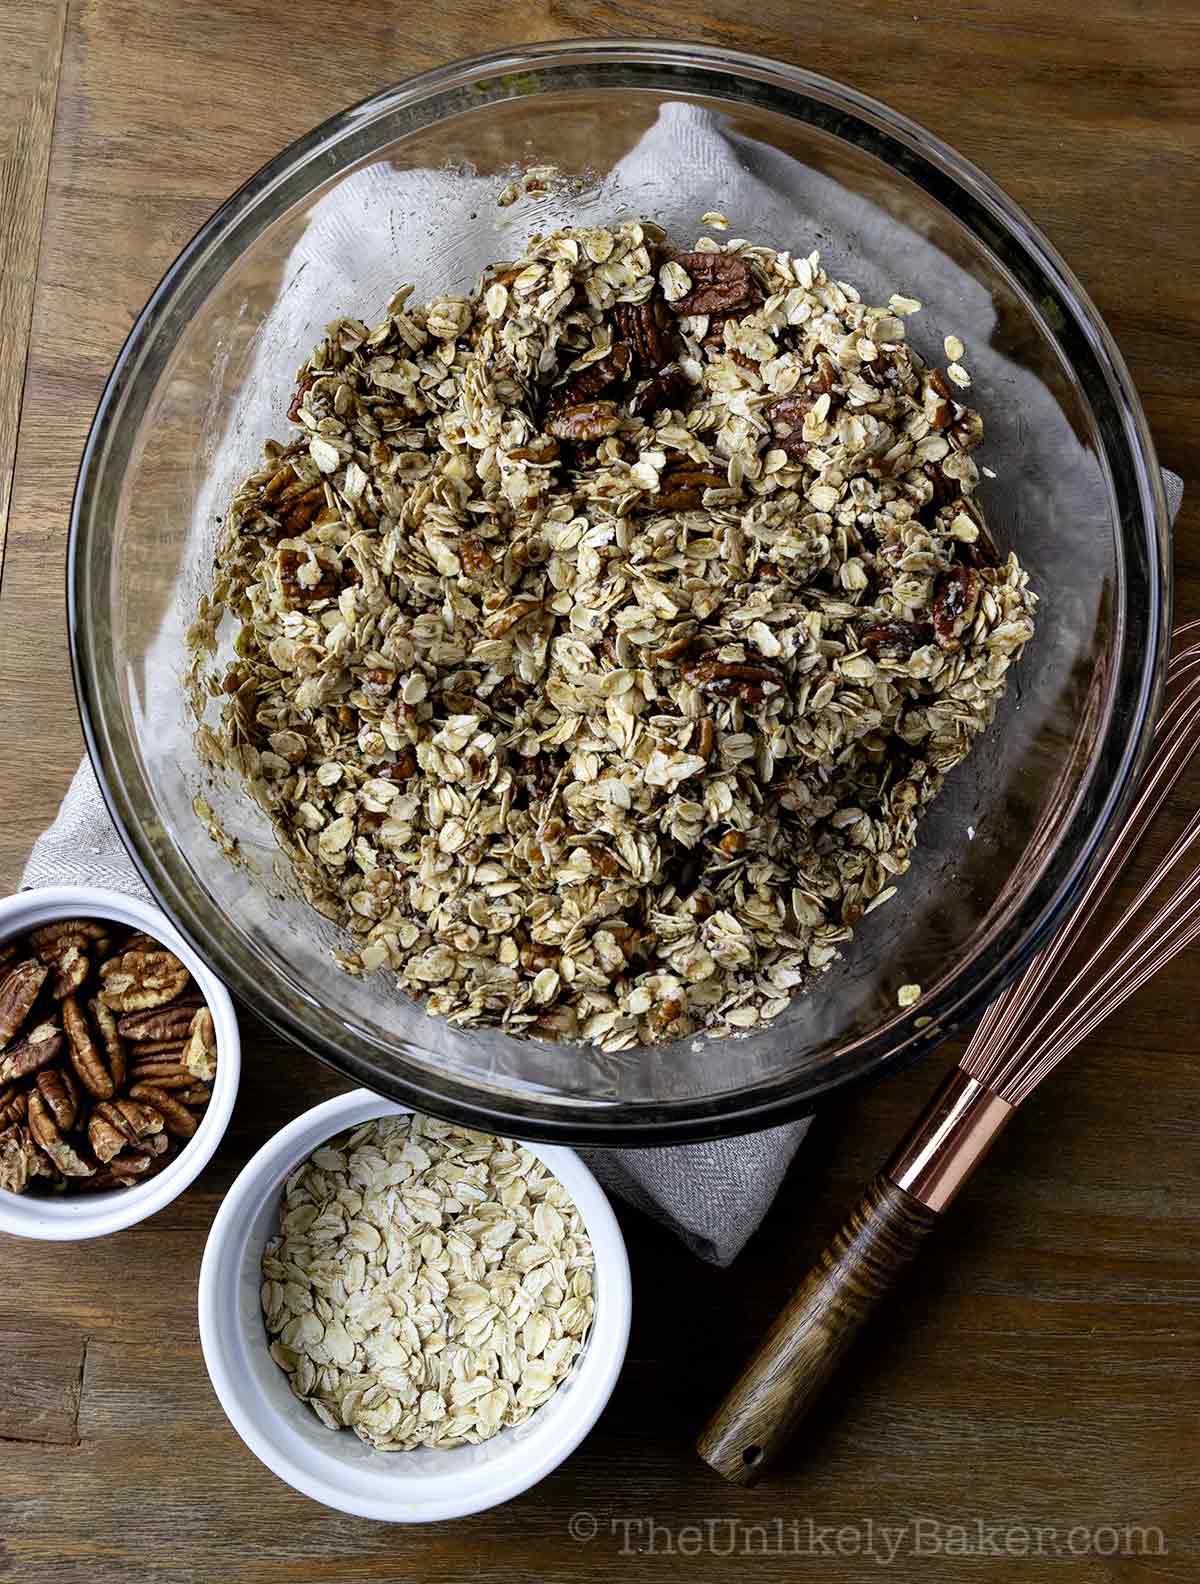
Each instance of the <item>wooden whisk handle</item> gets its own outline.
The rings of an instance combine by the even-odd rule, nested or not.
[[[793,1294],[696,1443],[701,1457],[726,1479],[745,1486],[754,1485],[784,1444],[900,1271],[911,1261],[940,1217],[881,1173],[870,1185],[838,1234]]]
[[[696,1446],[701,1456],[722,1476],[741,1485],[754,1485],[786,1441],[892,1283],[915,1254],[1011,1115],[1013,1107],[979,1080],[956,1068],[951,1071],[895,1155],[864,1194],[844,1225],[796,1291],[701,1434]]]

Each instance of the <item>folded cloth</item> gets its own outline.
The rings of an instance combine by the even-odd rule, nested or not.
[[[399,170],[378,162],[348,176],[314,205],[287,265],[288,288],[273,303],[254,337],[253,366],[242,383],[247,403],[234,414],[220,451],[231,475],[211,474],[197,503],[193,531],[202,535],[234,477],[254,462],[245,449],[254,436],[273,433],[286,402],[290,373],[348,291],[378,307],[394,291],[400,271],[407,279],[436,274],[460,250],[472,210],[495,197],[492,182],[451,172]],[[875,291],[920,289],[922,296],[959,313],[958,324],[985,325],[991,309],[985,289],[915,231],[897,238],[894,221],[823,174],[729,130],[717,116],[692,104],[669,103],[601,188],[636,196],[643,214],[695,226],[698,216],[678,212],[700,185],[712,207],[730,214],[742,235],[766,238],[801,253],[811,250],[816,236],[862,266],[846,268],[871,301]],[[671,1228],[702,1258],[724,1266],[737,1255],[768,1209],[811,1120],[805,1119],[744,1137],[664,1148],[588,1152],[590,1163],[608,1187]],[[145,897],[147,893],[111,822],[89,764],[80,765],[53,825],[38,838],[22,879],[26,887],[84,881]],[[1038,389],[1018,393],[1011,367],[988,369],[990,351],[982,334],[971,355],[978,385],[1004,380],[1013,406],[1037,405]],[[422,233],[404,237],[405,257],[399,260],[393,218],[407,206],[427,216]],[[1172,517],[1178,507],[1183,485],[1166,474]],[[164,676],[172,673],[170,649],[179,638],[163,631]],[[557,217],[544,212],[538,218],[543,230]]]

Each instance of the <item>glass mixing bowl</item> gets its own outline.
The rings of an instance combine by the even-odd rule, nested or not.
[[[1146,419],[1113,342],[1074,278],[1024,215],[989,180],[925,131],[877,103],[809,72],[730,52],[658,41],[561,42],[453,65],[400,84],[327,122],[271,161],[212,217],[171,268],[134,327],[103,396],[83,460],[72,517],[67,591],[76,683],[90,751],[115,820],[156,898],[237,994],[292,1039],[374,1090],[434,1112],[534,1138],[603,1143],[662,1143],[759,1128],[811,1109],[822,1095],[914,1057],[982,1009],[1052,930],[1112,833],[1146,748],[1165,658],[1170,606],[1168,521]],[[484,262],[511,257],[531,229],[647,213],[689,241],[710,209],[728,212],[738,233],[822,257],[874,301],[898,289],[923,299],[909,333],[934,361],[949,331],[964,339],[987,429],[983,499],[1002,547],[1018,547],[1042,601],[1039,627],[990,733],[948,780],[898,898],[866,919],[844,958],[772,1026],[740,1039],[687,1041],[619,1055],[459,1030],[425,1016],[382,978],[351,979],[330,960],[338,935],[299,899],[261,814],[232,783],[206,777],[193,749],[181,686],[186,621],[207,575],[227,496],[283,421],[296,368],[333,316],[377,317],[397,284],[468,290]],[[495,201],[515,170],[552,160],[564,175],[510,207]],[[201,789],[241,856],[229,863],[192,811]],[[924,986],[920,1005],[900,1011],[895,992],[906,981]]]

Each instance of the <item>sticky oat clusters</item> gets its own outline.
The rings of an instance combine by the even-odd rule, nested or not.
[[[1032,635],[1035,600],[1016,557],[998,552],[973,497],[982,418],[964,403],[963,344],[948,336],[945,367],[926,366],[905,340],[911,297],[871,306],[807,257],[740,240],[676,248],[645,221],[534,237],[521,259],[489,268],[472,296],[441,295],[418,307],[402,289],[377,325],[338,319],[299,373],[288,445],[274,444],[232,500],[214,575],[193,627],[192,697],[204,756],[237,772],[270,818],[312,904],[356,937],[338,957],[350,972],[388,971],[434,1015],[528,1035],[592,1041],[612,1050],[694,1034],[751,1030],[777,1016],[909,867],[920,816],[993,715],[1010,666]],[[224,620],[233,619],[234,659],[217,661]]]

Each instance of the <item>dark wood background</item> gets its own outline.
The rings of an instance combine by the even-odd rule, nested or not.
[[[247,1070],[229,1139],[195,1188],[147,1226],[78,1248],[0,1242],[0,1577],[27,1580],[468,1580],[487,1570],[503,1579],[812,1577],[832,1584],[881,1576],[882,1525],[907,1526],[891,1576],[936,1581],[1184,1581],[1200,1574],[1200,1312],[1196,956],[1189,953],[1122,1011],[1019,1116],[886,1320],[858,1354],[787,1467],[753,1493],[728,1489],[692,1457],[690,1439],[742,1354],[934,1085],[945,1056],[846,1103],[818,1123],[762,1232],[730,1271],[707,1269],[661,1231],[625,1210],[637,1305],[628,1364],[610,1407],[582,1449],[540,1487],[502,1509],[454,1524],[407,1530],[337,1516],[293,1493],[258,1464],[227,1425],[207,1383],[197,1338],[193,1292],[203,1241],[218,1200],[247,1155],[285,1120],[338,1085],[314,1064],[247,1029]],[[1033,215],[1076,268],[1116,334],[1144,396],[1163,461],[1189,481],[1176,536],[1179,616],[1200,615],[1200,348],[1198,344],[1200,15],[1192,0],[841,0],[707,0],[574,0],[376,5],[267,0],[3,0],[0,28],[0,547],[7,533],[0,612],[0,886],[12,890],[33,837],[49,820],[82,752],[65,655],[62,585],[68,502],[87,426],[112,358],[158,276],[211,209],[279,147],[337,109],[410,72],[488,47],[580,33],[675,34],[764,52],[835,75],[914,116],[986,168]],[[1161,1529],[1166,1554],[1105,1556],[1127,1523]],[[978,1531],[977,1523],[1054,1527],[1055,1541],[1014,1528]],[[969,1526],[965,1539],[920,1528],[918,1520]],[[1092,1554],[1050,1558],[1067,1543]]]

